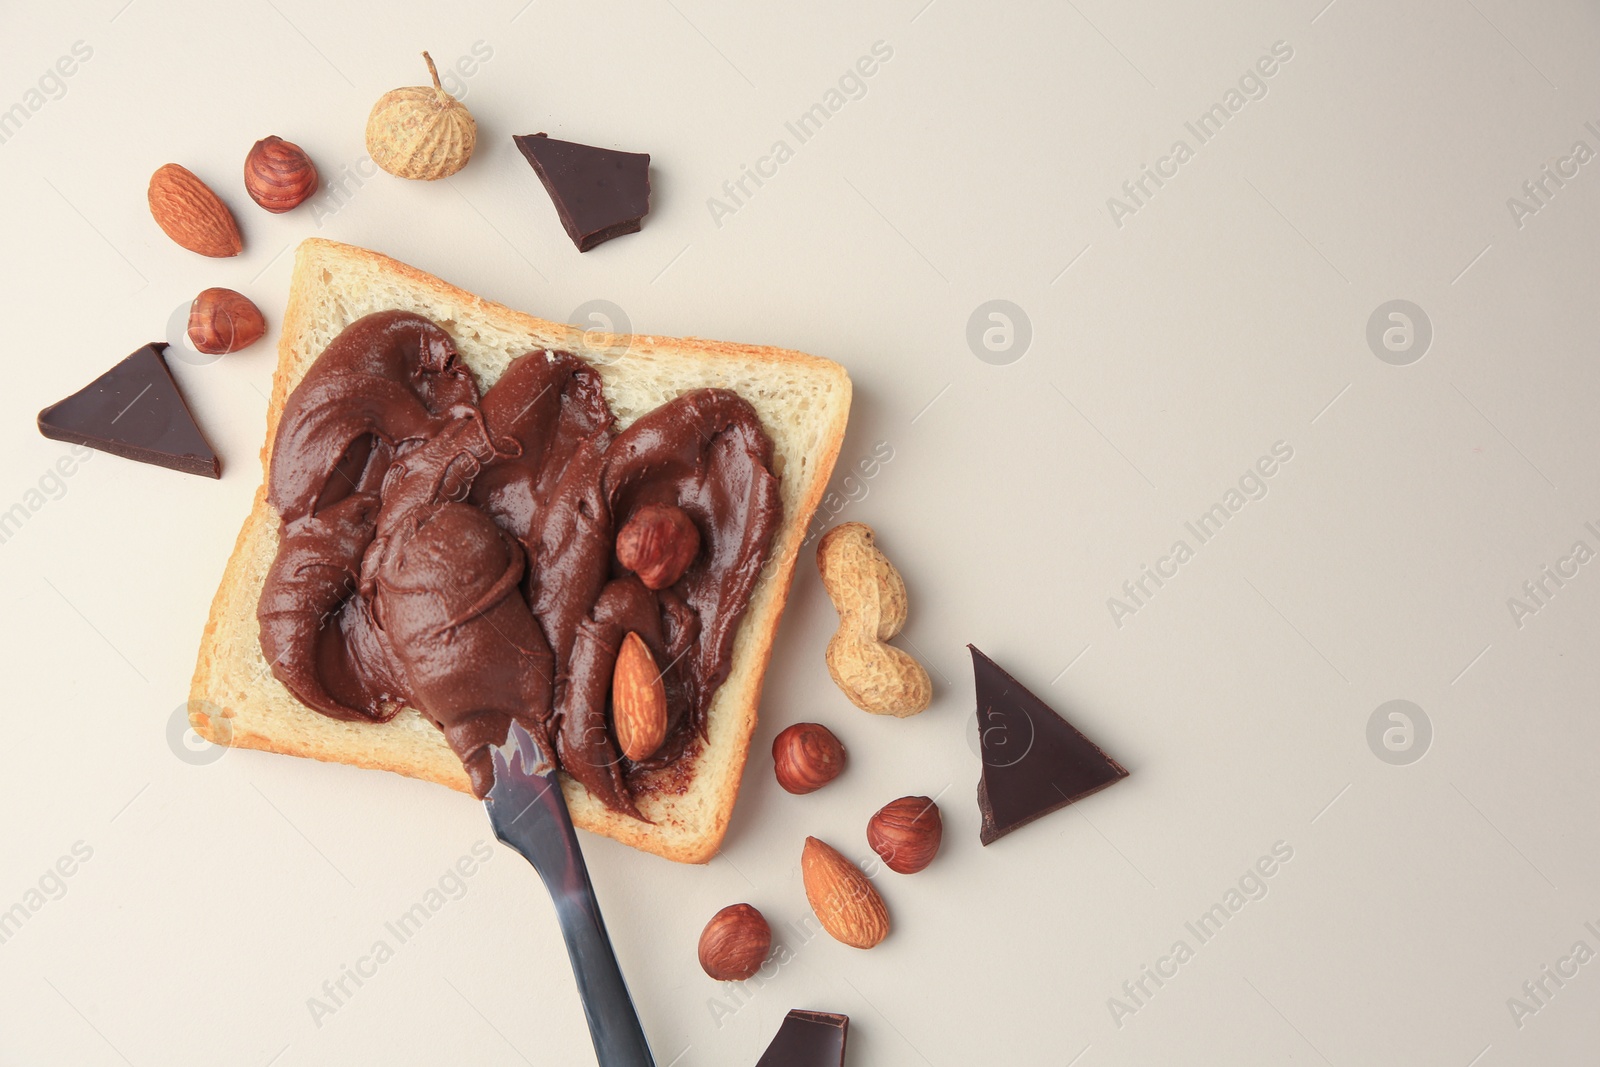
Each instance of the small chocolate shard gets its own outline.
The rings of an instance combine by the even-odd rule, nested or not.
[[[581,253],[617,236],[638,231],[649,208],[649,155],[617,151],[554,139],[543,133],[517,136],[513,139],[542,181],[568,234]]]
[[[847,1015],[793,1008],[788,1014],[770,1045],[757,1063],[755,1067],[843,1067],[849,1019]]]
[[[40,411],[37,421],[40,432],[47,438],[84,445],[121,457],[207,477],[220,478],[221,462],[202,434],[163,357],[166,343],[156,341],[142,347],[81,390]]]
[[[978,792],[983,846],[1032,821],[1091,794],[1127,776],[1129,772],[971,644],[976,687],[978,725],[983,766]]]

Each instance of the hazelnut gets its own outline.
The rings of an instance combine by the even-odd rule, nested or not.
[[[261,207],[272,213],[284,213],[301,204],[315,192],[318,186],[318,172],[307,154],[297,145],[275,136],[270,136],[256,142],[247,156],[244,167],[244,182],[247,193]]]
[[[709,977],[719,981],[744,981],[755,975],[768,956],[771,944],[771,931],[768,923],[757,909],[745,902],[723,908],[714,915],[702,932],[698,947],[699,962]]]
[[[692,519],[678,506],[667,504],[647,504],[635,510],[617,534],[615,555],[622,567],[635,573],[649,589],[658,590],[675,584],[693,562],[699,551],[700,534]]]
[[[822,725],[814,723],[800,723],[788,727],[775,738],[773,746],[774,767],[778,782],[786,791],[797,795],[811,793],[836,778],[843,771],[846,761],[845,749],[832,732]]]
[[[909,796],[892,801],[877,812],[870,820],[867,829],[868,844],[890,869],[901,874],[917,873],[927,867],[937,855],[942,839],[942,818],[934,800],[923,796]]]
[[[192,301],[187,329],[188,340],[199,352],[215,355],[238,351],[260,339],[266,328],[262,312],[247,298],[232,289],[214,287],[203,291]]]

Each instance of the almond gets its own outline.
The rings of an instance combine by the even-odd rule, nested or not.
[[[242,249],[242,239],[236,221],[227,207],[207,185],[183,166],[169,163],[159,168],[151,177],[148,189],[148,202],[152,216],[165,233],[182,247],[209,257],[222,258],[238,255]]]
[[[623,755],[636,762],[647,758],[659,749],[665,738],[667,723],[666,697],[661,675],[647,646],[638,634],[630,631],[624,638],[615,663],[612,686],[613,726],[616,738]]]
[[[854,947],[868,949],[880,943],[889,933],[889,917],[883,900],[862,870],[835,849],[815,837],[807,837],[801,860],[803,881],[809,903],[825,930],[837,940]]]

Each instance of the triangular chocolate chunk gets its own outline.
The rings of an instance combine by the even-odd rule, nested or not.
[[[849,1019],[846,1015],[798,1009],[789,1011],[776,1036],[755,1067],[843,1067]]]
[[[1040,817],[1091,794],[1127,776],[1129,772],[971,644],[976,686],[978,726],[983,767],[978,790],[982,843],[986,845]]]
[[[154,342],[139,349],[83,389],[39,412],[38,429],[47,438],[83,445],[126,458],[212,478],[220,478],[221,462],[199,429],[163,357],[164,343]]]
[[[649,154],[623,152],[554,139],[543,133],[514,136],[514,140],[543,183],[568,234],[581,253],[611,238],[638,231],[649,208]]]

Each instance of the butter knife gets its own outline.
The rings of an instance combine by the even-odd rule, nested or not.
[[[505,743],[492,749],[494,784],[484,801],[497,839],[524,856],[539,874],[551,894],[575,975],[599,1067],[654,1067],[654,1061],[612,947],[598,905],[558,779],[556,762],[544,743],[514,722]]]

